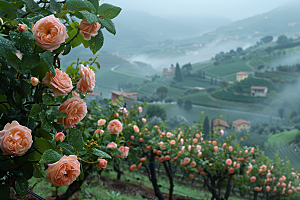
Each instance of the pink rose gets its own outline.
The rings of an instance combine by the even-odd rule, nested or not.
[[[20,156],[24,155],[31,146],[33,142],[31,132],[31,130],[26,127],[21,125],[16,121],[12,121],[12,123],[7,123],[2,131],[0,131],[0,147],[3,152],[3,155],[13,155]]]
[[[142,118],[142,122],[145,123],[148,121],[144,118]]]
[[[84,67],[84,65],[81,65],[80,72],[80,74],[81,78],[77,84],[77,89],[84,94],[88,91],[93,91],[95,86],[95,74],[93,70],[89,68],[89,66]]]
[[[27,26],[23,24],[19,24],[18,28],[17,29],[21,32],[29,30],[28,29],[28,27]]]
[[[113,142],[112,142],[108,144],[106,148],[108,149],[111,148],[116,149],[117,148],[117,144]]]
[[[42,83],[54,90],[53,91],[54,97],[59,96],[66,96],[73,88],[72,82],[70,77],[64,72],[56,68],[55,71],[55,77],[54,74],[51,72],[47,72],[45,77],[42,79]]]
[[[59,110],[59,112],[65,113],[69,115],[65,118],[59,118],[58,121],[59,122],[63,124],[64,124],[65,128],[67,128],[71,127],[83,119],[87,113],[87,108],[86,104],[83,100],[76,96],[72,97],[73,98],[68,99],[60,105]]]
[[[98,33],[99,28],[100,30],[101,24],[100,26],[99,22],[95,22],[91,24],[88,23],[87,20],[82,20],[80,24],[77,28],[79,28],[81,31],[80,32],[83,36],[85,40],[90,40],[92,36],[93,37],[96,36]]]
[[[54,50],[60,47],[60,44],[64,43],[68,36],[66,31],[66,27],[59,21],[59,19],[54,17],[54,15],[50,15],[41,19],[36,22],[33,28],[33,32],[36,44],[44,49],[49,50]]]
[[[99,119],[97,123],[98,125],[99,126],[103,126],[106,122],[106,120],[104,119],[100,119],[100,121]]]
[[[80,174],[80,164],[77,159],[77,156],[73,155],[68,156],[68,157],[64,155],[58,162],[52,164],[48,164],[48,167],[46,171],[45,169],[46,175],[47,173],[46,181],[51,183],[55,186],[66,186],[71,184]]]
[[[93,133],[100,133],[101,137],[103,135],[104,131],[100,129],[98,129]]]
[[[107,164],[107,160],[103,159],[97,159],[101,162],[98,164],[97,163],[97,167],[102,168],[106,168]]]
[[[122,131],[123,127],[122,123],[118,120],[117,119],[113,119],[115,120],[110,121],[107,127],[108,131],[112,134],[118,134]]]
[[[128,156],[129,148],[130,147],[127,147],[121,146],[119,149],[121,153],[121,156],[117,156],[117,157],[122,158],[124,158]]]
[[[31,83],[34,87],[35,86],[39,83],[39,80],[35,77],[31,77]]]
[[[139,133],[139,129],[137,125],[134,125],[133,128],[135,133]]]
[[[140,113],[142,113],[142,109],[143,111],[142,107],[138,107],[139,114]]]
[[[65,136],[64,133],[60,132],[58,132],[58,134],[57,132],[54,138],[54,139],[56,142],[60,140],[62,142],[63,141]]]

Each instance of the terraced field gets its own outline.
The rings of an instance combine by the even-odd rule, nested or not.
[[[276,149],[268,149],[265,151],[265,155],[271,158],[274,158],[277,152],[279,152],[279,157],[284,160],[290,160],[291,165],[296,171],[300,171],[300,155],[296,155],[298,154],[293,150],[291,146],[287,144],[285,144],[285,145],[277,147]]]

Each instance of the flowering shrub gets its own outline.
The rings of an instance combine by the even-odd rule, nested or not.
[[[55,186],[74,185],[56,199],[68,199],[74,192],[78,191],[89,173],[94,170],[98,171],[105,168],[111,157],[117,154],[122,157],[127,155],[126,147],[122,151],[122,155],[119,149],[107,149],[106,145],[113,142],[117,146],[121,146],[115,135],[111,137],[105,125],[98,131],[90,131],[82,127],[81,121],[87,118],[87,105],[83,100],[87,92],[92,92],[95,85],[95,69],[94,65],[100,67],[99,63],[94,61],[82,63],[77,63],[75,67],[71,64],[63,71],[60,64],[60,57],[67,54],[74,48],[80,45],[90,49],[94,54],[102,47],[104,38],[102,32],[104,28],[112,34],[116,33],[115,27],[112,21],[120,12],[121,8],[105,3],[99,5],[99,1],[85,0],[73,0],[59,1],[51,0],[41,1],[26,0],[14,2],[1,1],[0,24],[0,127],[0,170],[1,190],[0,199],[7,199],[10,192],[10,187],[13,187],[17,194],[24,198],[28,187],[28,180],[32,177],[43,177]],[[122,131],[122,124],[112,128],[115,134]],[[117,109],[109,109],[105,116],[113,115]],[[107,104],[112,107],[112,102]],[[107,122],[113,120],[108,118]]]

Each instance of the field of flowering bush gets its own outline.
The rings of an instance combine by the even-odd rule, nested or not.
[[[223,134],[222,130],[211,136],[211,140],[204,139],[202,133],[202,121],[192,127],[182,126],[173,131],[165,129],[164,122],[151,127],[146,118],[139,118],[145,104],[128,109],[121,98],[117,103],[108,100],[101,106],[94,104],[90,110],[83,100],[86,93],[94,91],[96,66],[101,69],[96,57],[85,62],[77,62],[75,67],[71,63],[77,60],[70,60],[70,65],[63,72],[60,63],[60,57],[66,55],[80,44],[89,49],[95,54],[102,47],[104,38],[102,32],[104,28],[114,35],[116,30],[112,20],[120,13],[121,8],[105,3],[99,5],[98,0],[85,0],[47,1],[22,0],[10,1],[0,0],[0,81],[0,146],[1,150],[0,181],[0,199],[8,199],[11,193],[11,188],[22,198],[26,197],[28,191],[28,182],[32,177],[43,178],[55,187],[69,186],[63,194],[56,195],[56,199],[69,199],[78,190],[92,173],[100,174],[108,165],[112,165],[120,178],[122,172],[118,166],[123,162],[130,162],[129,170],[133,171],[145,168],[158,200],[164,199],[157,181],[155,165],[161,164],[169,180],[169,199],[172,199],[174,191],[174,168],[181,167],[192,179],[196,176],[202,176],[205,184],[214,199],[229,199],[233,186],[238,187],[242,194],[249,194],[254,198],[279,199],[283,198],[298,199],[299,174],[293,171],[287,162],[283,162],[277,157],[272,161],[257,149],[240,145],[234,141],[233,137],[229,137],[221,143],[217,142],[218,137]]]

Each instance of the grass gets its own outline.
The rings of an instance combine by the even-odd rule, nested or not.
[[[271,144],[277,143],[278,144],[283,145],[287,144],[294,139],[298,132],[298,130],[297,129],[289,131],[288,131],[272,135],[271,133],[268,138],[268,143]]]

